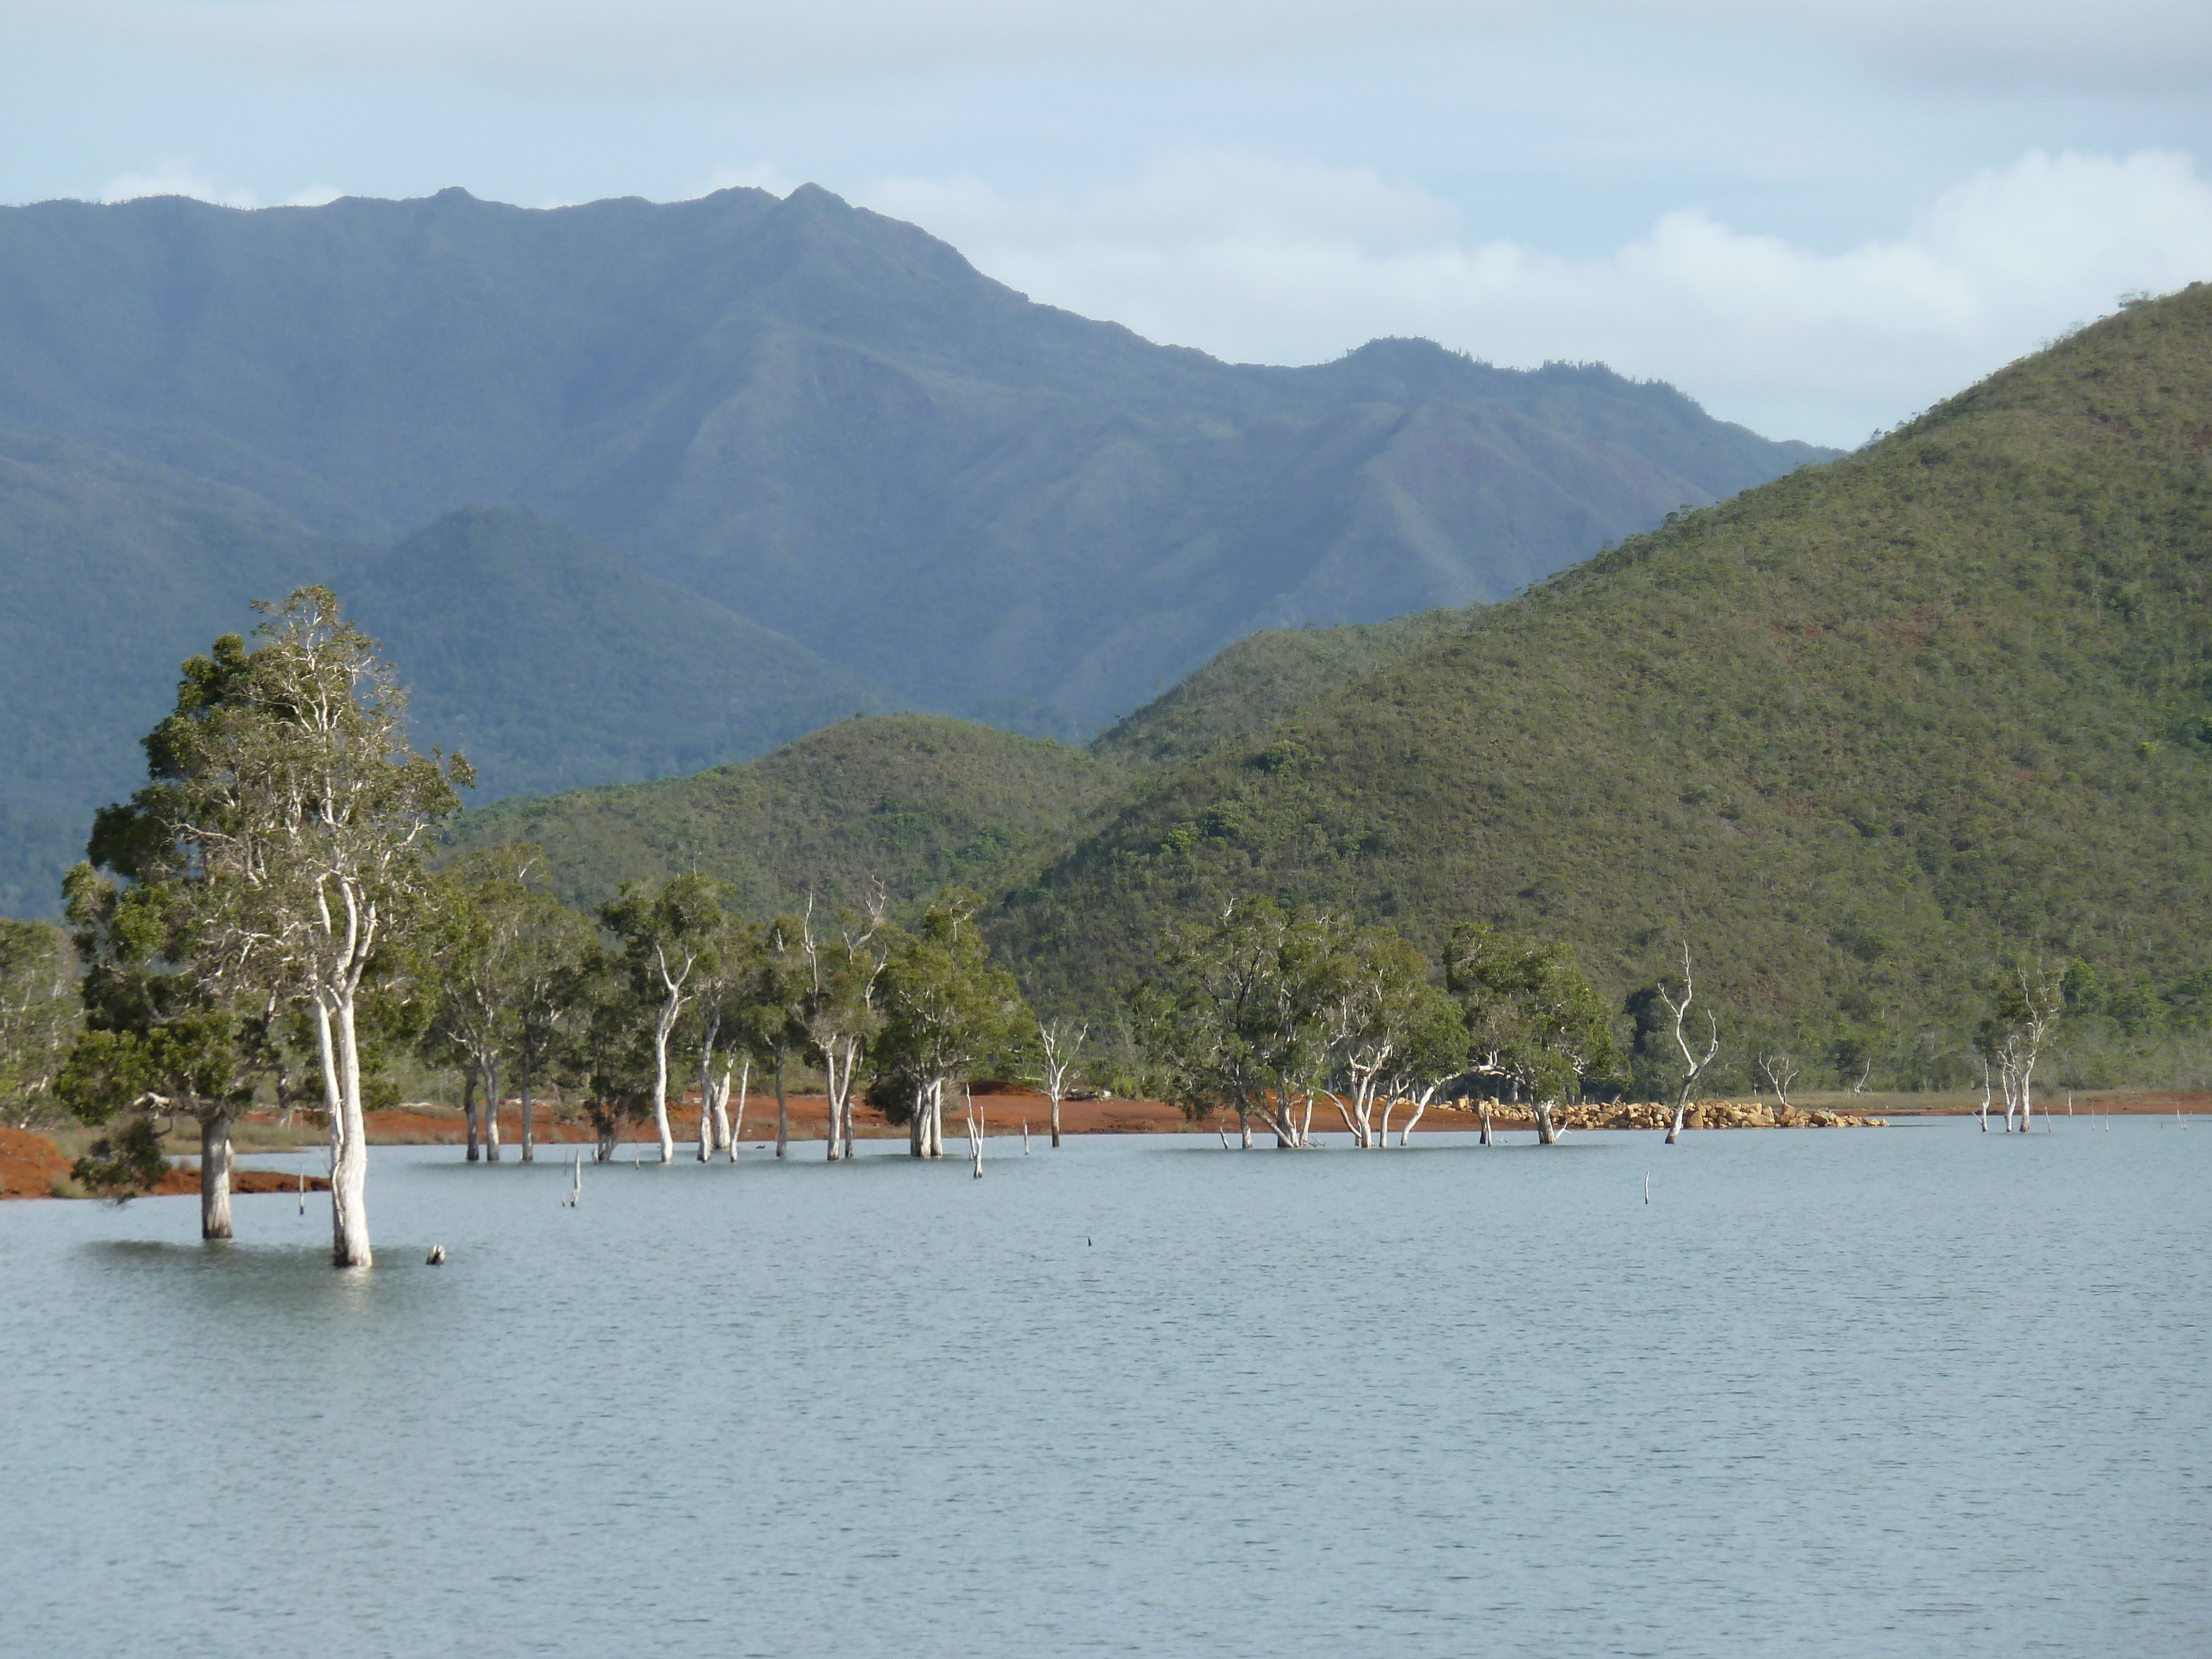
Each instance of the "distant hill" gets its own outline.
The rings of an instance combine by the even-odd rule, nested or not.
[[[860,902],[871,880],[884,881],[895,904],[906,908],[950,882],[996,888],[1067,839],[1126,784],[1124,774],[1074,749],[943,716],[906,714],[847,720],[749,764],[721,767],[693,777],[507,801],[465,814],[449,842],[453,850],[522,840],[544,848],[550,883],[569,902],[587,906],[614,893],[623,880],[699,870],[732,883],[738,907],[759,916],[801,906],[811,890],[826,906]]]
[[[840,662],[901,702],[1060,736],[1085,736],[1255,629],[1355,621],[1499,598],[1624,536],[1826,454],[1713,421],[1680,392],[1583,366],[1505,372],[1416,341],[1379,341],[1333,364],[1297,369],[1229,365],[1026,301],[925,234],[805,186],[784,199],[742,189],[672,205],[624,199],[549,211],[503,207],[451,189],[428,199],[242,212],[177,198],[0,209],[0,423],[45,430],[245,489],[316,535],[382,546],[465,505],[517,507],[596,537],[650,574]]]
[[[49,434],[0,432],[0,914],[52,914],[62,871],[81,856],[93,810],[144,781],[139,738],[171,705],[182,659],[257,622],[247,604],[311,581],[331,582],[410,685],[415,739],[465,751],[479,769],[478,800],[622,778],[648,779],[746,757],[888,699],[860,675],[643,574],[577,533],[507,509],[457,512],[390,550],[329,541],[244,491]]]
[[[1109,818],[1008,896],[999,936],[1040,994],[1097,1001],[1141,965],[1161,924],[1224,891],[1265,891],[1390,921],[1431,946],[1467,919],[1569,938],[1615,996],[1660,973],[1686,939],[1737,1064],[1762,1040],[1827,1054],[1857,1042],[1900,1082],[1960,1076],[1984,975],[2008,948],[2081,956],[2150,1012],[2212,1008],[2212,288],[2202,284],[2112,318],[2003,371],[1849,459],[1771,483],[1583,563],[1269,729],[1142,783]]]
[[[646,574],[579,533],[513,509],[472,508],[449,514],[389,550],[354,557],[330,577],[356,619],[380,639],[410,696],[410,723],[417,743],[465,751],[478,772],[477,799],[561,790],[617,778],[649,781],[752,757],[856,713],[881,710],[889,701],[878,686],[774,633]]]
[[[253,622],[245,602],[316,578],[352,551],[315,535],[288,515],[238,489],[51,434],[0,430],[0,913],[46,915],[59,907],[58,875],[81,854],[94,807],[143,783],[145,764],[137,741],[171,704],[182,658]]]

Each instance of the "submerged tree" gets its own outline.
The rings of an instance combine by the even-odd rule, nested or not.
[[[168,720],[148,744],[161,780],[133,802],[139,832],[158,845],[159,875],[180,878],[193,910],[188,928],[194,969],[210,979],[298,996],[312,1012],[331,1127],[333,1258],[337,1265],[366,1267],[374,1261],[367,1218],[362,999],[371,969],[418,923],[425,881],[420,858],[434,826],[459,808],[457,789],[474,781],[465,760],[415,755],[404,734],[404,694],[368,639],[343,618],[330,590],[309,586],[270,606],[250,654],[229,638],[210,665],[220,690],[193,719]]]
[[[1414,945],[1387,929],[1369,927],[1352,935],[1336,957],[1328,1013],[1334,1068],[1349,1099],[1332,1096],[1357,1147],[1387,1147],[1392,1103],[1410,1097],[1416,1121],[1445,1082],[1463,1069],[1468,1040],[1456,1004],[1430,981],[1430,963]]]
[[[1717,1021],[1707,1008],[1708,1039],[1702,1054],[1698,1053],[1685,1028],[1694,996],[1692,966],[1688,945],[1684,941],[1681,951],[1682,968],[1679,991],[1670,992],[1663,982],[1657,988],[1657,994],[1672,1020],[1672,1036],[1683,1060],[1685,1073],[1679,1088],[1676,1105],[1664,1144],[1676,1145],[1683,1131],[1688,1101],[1698,1079],[1709,1069],[1718,1052]]]
[[[1991,982],[1990,1011],[1979,1027],[1978,1037],[1984,1056],[1996,1067],[2004,1101],[2007,1132],[2011,1132],[2016,1113],[2022,1133],[2032,1127],[2032,1088],[2033,1072],[2064,1010],[2065,963],[2048,965],[2039,960],[2032,964],[2020,963],[1995,975]]]
[[[654,1078],[652,1103],[662,1162],[672,1162],[674,1147],[666,1103],[670,1036],[696,991],[695,976],[711,971],[724,925],[720,883],[694,872],[659,883],[626,883],[619,897],[601,907],[601,920],[621,940],[632,978],[642,1000],[653,1008],[653,1043]]]
[[[1553,1113],[1583,1084],[1613,1076],[1619,1065],[1607,1009],[1584,977],[1569,945],[1520,941],[1483,924],[1465,924],[1453,932],[1445,958],[1446,990],[1459,1002],[1468,1035],[1470,1070],[1509,1083],[1527,1095],[1542,1145],[1556,1145],[1560,1134]]]
[[[75,1171],[82,1185],[118,1200],[150,1188],[166,1171],[158,1129],[139,1127],[185,1117],[199,1127],[202,1237],[216,1241],[233,1237],[231,1121],[252,1097],[252,1060],[258,1047],[257,1029],[230,1005],[223,986],[185,966],[190,943],[179,932],[188,911],[173,884],[151,880],[126,888],[88,865],[78,865],[65,880],[65,895],[77,948],[89,965],[83,984],[87,1022],[58,1079],[57,1093],[80,1121],[109,1131]]]
[[[828,928],[816,922],[811,902],[795,942],[807,975],[800,1005],[810,1056],[824,1072],[830,1116],[826,1155],[833,1162],[851,1153],[853,1098],[864,1053],[883,1022],[876,989],[895,938],[887,919],[887,896],[879,884],[872,886],[864,908],[841,908]]]
[[[1030,1021],[1012,975],[993,963],[975,915],[982,902],[978,895],[956,888],[942,894],[930,905],[915,933],[896,939],[887,954],[881,981],[882,1028],[875,1045],[876,1064],[898,1079],[908,1102],[909,1153],[921,1158],[942,1158],[945,1096],[950,1085],[972,1078],[980,1066],[1012,1060]]]
[[[1279,1149],[1308,1145],[1311,1105],[1326,1077],[1330,1053],[1330,1010],[1340,924],[1259,899],[1231,901],[1205,922],[1173,926],[1162,943],[1158,976],[1137,987],[1131,995],[1133,1023],[1139,1042],[1176,1097],[1190,1106],[1223,1107],[1237,1114],[1242,1146],[1250,1149],[1255,1115],[1274,1133]]]
[[[1049,1102],[1050,1145],[1056,1149],[1061,1146],[1061,1107],[1070,1076],[1089,1033],[1089,1024],[1057,1018],[1036,1021],[1036,1068],[1033,1075],[1047,1093]]]

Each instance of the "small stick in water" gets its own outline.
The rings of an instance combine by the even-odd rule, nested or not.
[[[434,1245],[426,1258],[426,1265],[435,1266],[443,1266],[447,1259],[447,1254],[442,1245]]]
[[[1648,1206],[1650,1202],[1650,1172],[1646,1171],[1644,1183],[1644,1200]]]

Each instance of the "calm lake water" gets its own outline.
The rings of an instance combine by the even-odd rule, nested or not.
[[[984,1181],[869,1146],[856,1165],[586,1166],[581,1207],[563,1208],[567,1164],[465,1166],[453,1148],[378,1151],[370,1189],[380,1267],[343,1276],[327,1268],[327,1200],[240,1198],[235,1246],[200,1247],[193,1200],[0,1206],[0,1461],[9,1496],[0,1646],[23,1655],[913,1656],[2202,1655],[2212,1652],[2212,1122],[2059,1121],[2053,1133],[2008,1139],[1956,1121],[1875,1131],[1593,1135],[1488,1150],[1441,1134],[1405,1153],[1233,1154],[1200,1137],[1090,1138],[1056,1152],[994,1139]]]

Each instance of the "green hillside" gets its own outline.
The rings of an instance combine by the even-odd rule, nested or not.
[[[520,840],[542,845],[553,887],[569,902],[586,905],[613,894],[623,879],[700,870],[732,883],[739,907],[762,916],[802,904],[810,890],[830,905],[858,901],[872,879],[884,881],[896,903],[905,907],[949,882],[994,887],[1071,836],[1123,781],[1119,770],[1060,744],[939,716],[908,714],[850,719],[748,764],[721,767],[694,777],[499,803],[464,815],[450,840],[453,851]]]
[[[1475,613],[1463,610],[1435,610],[1381,623],[1265,631],[1230,646],[1162,695],[1093,739],[1089,748],[1101,758],[1146,767],[1189,761],[1231,742],[1261,732],[1311,702],[1387,666],[1425,645],[1465,630]]]
[[[2203,285],[2116,316],[1956,397],[1865,452],[1692,514],[1575,568],[1264,733],[1143,785],[1113,817],[1010,896],[999,933],[1039,993],[1097,1001],[1141,963],[1164,920],[1222,890],[1258,890],[1388,918],[1432,947],[1455,921],[1478,919],[1570,938],[1615,995],[1652,977],[1686,936],[1738,1041],[1796,1024],[1800,1041],[1857,1033],[1904,1082],[1950,1067],[1990,964],[2012,946],[2081,954],[2144,1005],[2191,1002],[2212,987],[2212,288]]]
[[[727,611],[647,575],[580,533],[512,509],[473,508],[449,514],[389,550],[353,559],[330,579],[357,621],[381,640],[409,692],[415,740],[465,752],[478,772],[477,799],[670,776],[751,757],[857,712],[882,710],[890,699],[863,678]]]

